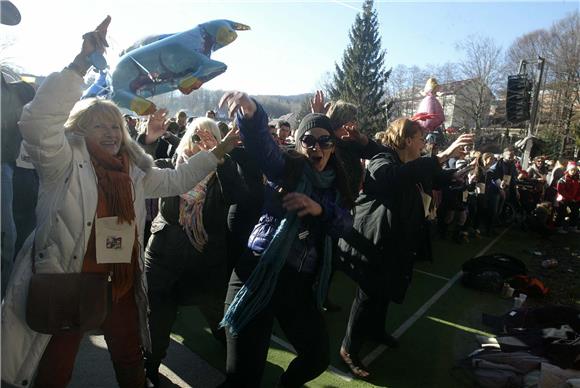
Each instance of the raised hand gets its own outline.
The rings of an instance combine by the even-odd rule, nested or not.
[[[247,119],[252,118],[257,108],[256,104],[246,93],[238,91],[234,91],[232,92],[228,92],[223,95],[219,103],[219,108],[221,109],[227,105],[228,114],[232,119],[238,111]]]
[[[301,193],[293,192],[287,194],[283,197],[283,201],[282,206],[288,211],[298,211],[298,217],[303,217],[307,215],[318,216],[322,214],[322,207],[316,202],[306,195]]]
[[[456,139],[446,150],[437,155],[441,163],[442,163],[451,158],[456,158],[465,155],[464,147],[473,145],[474,138],[474,134],[463,134]]]
[[[104,53],[105,49],[108,45],[106,38],[107,30],[109,25],[111,21],[111,17],[107,16],[97,27],[94,31],[83,34],[83,44],[81,54],[88,55],[94,52]]]
[[[197,129],[195,133],[198,137],[199,135],[200,141],[196,144],[203,150],[209,150],[217,146],[218,145],[218,141],[210,131],[203,129]]]
[[[80,74],[79,75],[84,76],[89,68],[91,67],[91,63],[88,58],[88,56],[94,53],[103,54],[108,44],[106,39],[107,30],[112,18],[108,15],[99,25],[95,30],[84,34],[82,47],[80,52],[69,66],[73,70]]]
[[[342,125],[335,133],[337,137],[344,141],[353,141],[358,143],[364,146],[368,143],[368,137],[365,135],[360,133],[357,123],[353,122],[349,122]]]
[[[222,140],[220,144],[224,144],[224,151],[227,153],[231,152],[236,146],[240,144],[241,140],[240,141],[239,129],[235,128],[232,128],[226,135]]]
[[[311,112],[313,113],[317,113],[326,114],[330,105],[329,104],[325,104],[324,99],[324,95],[322,91],[323,90],[317,90],[315,94],[311,100],[310,99]]]
[[[154,142],[166,133],[169,126],[170,122],[167,109],[162,108],[158,110],[149,116],[147,124],[145,143],[150,144]]]

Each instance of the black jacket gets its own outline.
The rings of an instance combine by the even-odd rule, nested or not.
[[[370,139],[369,138],[367,146],[363,146],[356,142],[346,141],[339,140],[337,142],[337,153],[342,161],[349,180],[349,184],[352,192],[352,198],[356,198],[359,193],[363,179],[364,170],[361,159],[370,159],[380,152],[385,150],[385,147]]]
[[[450,174],[441,170],[436,157],[423,157],[404,164],[393,149],[386,149],[371,160],[367,168],[362,193],[357,200],[353,232],[347,241],[340,240],[340,259],[342,266],[351,269],[347,271],[367,294],[383,296],[398,303],[402,302],[411,280],[414,262],[420,260],[431,260],[432,256],[428,225],[425,216],[420,188],[429,196],[433,187],[450,181]]]
[[[180,270],[226,265],[226,245],[227,217],[229,206],[238,201],[238,197],[242,195],[244,186],[241,182],[235,162],[226,156],[224,163],[218,166],[217,172],[208,183],[206,197],[203,207],[203,219],[204,227],[208,235],[208,241],[202,252],[197,251],[191,244],[185,232],[179,222],[179,206],[180,196],[160,198],[159,203],[159,213],[153,221],[151,227],[152,239],[161,238],[160,234],[164,234],[166,249],[162,251],[163,258],[158,257],[161,251],[155,252],[148,252],[147,260],[164,260],[165,264],[175,270]],[[173,162],[168,159],[156,160],[157,166],[163,168],[174,168]]]

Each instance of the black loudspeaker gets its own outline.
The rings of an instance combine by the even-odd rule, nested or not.
[[[509,122],[516,123],[522,122],[530,119],[531,91],[532,87],[532,82],[523,74],[514,75],[508,76],[506,107],[506,117]]]

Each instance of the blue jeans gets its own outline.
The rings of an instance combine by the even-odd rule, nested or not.
[[[0,255],[1,257],[1,295],[3,300],[5,294],[6,286],[8,282],[13,265],[13,261],[15,253],[15,246],[17,235],[12,209],[13,203],[13,187],[14,167],[14,163],[1,163],[1,170],[1,233]]]

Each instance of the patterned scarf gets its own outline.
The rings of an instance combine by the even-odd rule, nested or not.
[[[208,184],[215,175],[215,172],[212,172],[207,176],[192,189],[184,194],[180,195],[179,216],[179,222],[188,237],[190,242],[197,251],[202,252],[208,240],[208,235],[205,229],[203,219],[203,209],[207,194]],[[188,156],[182,154],[177,159],[176,165],[178,166],[187,161]]]

